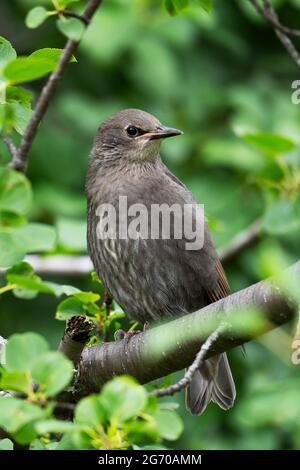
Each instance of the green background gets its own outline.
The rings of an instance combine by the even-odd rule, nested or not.
[[[241,136],[248,132],[273,132],[293,139],[297,148],[286,157],[297,169],[300,165],[300,107],[291,103],[291,82],[299,77],[299,73],[271,29],[255,13],[247,0],[214,0],[212,13],[207,14],[196,5],[174,17],[169,16],[158,1],[106,0],[93,20],[76,55],[78,62],[70,64],[31,150],[28,176],[34,188],[34,201],[31,214],[32,220],[53,224],[57,229],[58,240],[56,253],[86,253],[84,183],[88,156],[97,126],[112,113],[123,108],[134,107],[146,110],[157,116],[163,123],[184,130],[184,136],[163,143],[162,156],[167,165],[192,191],[199,202],[204,203],[214,240],[218,248],[227,244],[233,236],[265,212],[278,196],[267,189],[265,179],[278,180],[278,170],[273,157],[246,142]],[[290,363],[292,331],[283,329],[248,345],[246,359],[238,349],[229,354],[237,387],[237,400],[234,409],[226,413],[211,404],[203,417],[192,417],[185,411],[182,396],[180,412],[185,422],[185,432],[173,446],[178,449],[275,449],[300,447],[299,371]],[[269,228],[258,243],[225,267],[233,291],[247,286],[272,273],[275,268],[296,261],[300,254],[299,225],[290,230],[283,230],[278,234]],[[53,318],[58,300],[45,294],[27,302],[7,294],[0,297],[0,334],[6,337],[15,332],[34,330],[44,334],[55,348],[63,332],[63,324]],[[5,1],[1,1],[0,34],[10,40],[19,54],[27,54],[41,47],[63,47],[65,40],[50,20],[34,31],[25,28],[24,19],[28,9],[36,4],[33,0]],[[300,19],[300,0],[274,2],[284,23],[296,27]],[[51,280],[76,285],[82,289],[90,289],[90,278],[65,279],[55,275]],[[36,94],[41,88],[42,80],[31,84],[27,87]],[[8,158],[4,144],[0,142],[1,159],[5,162]],[[278,214],[272,222],[284,224],[284,214]]]

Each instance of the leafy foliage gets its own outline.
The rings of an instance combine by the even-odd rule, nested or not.
[[[162,154],[168,165],[205,205],[214,239],[219,248],[259,216],[262,220],[262,240],[227,268],[232,288],[239,289],[275,272],[299,257],[300,183],[299,108],[290,102],[290,83],[295,77],[288,58],[276,42],[271,29],[260,22],[247,2],[220,0],[212,5],[211,0],[172,0],[133,2],[118,0],[105,2],[84,35],[84,22],[66,15],[66,8],[78,9],[76,0],[18,1],[18,7],[9,1],[7,18],[12,30],[25,24],[31,29],[39,27],[37,37],[30,30],[16,46],[20,56],[7,39],[0,37],[0,133],[11,136],[17,143],[32,114],[32,102],[40,87],[39,80],[55,69],[61,55],[61,35],[76,40],[83,38],[75,73],[67,74],[46,121],[42,124],[30,158],[30,180],[5,166],[9,156],[1,145],[0,188],[0,266],[7,269],[1,284],[1,326],[4,332],[38,329],[47,332],[47,339],[56,345],[61,333],[48,313],[55,311],[57,320],[65,321],[75,314],[84,315],[95,323],[94,343],[112,338],[116,329],[129,326],[116,304],[108,317],[103,302],[103,287],[96,278],[75,280],[66,279],[44,280],[23,260],[26,253],[61,254],[86,253],[85,201],[82,189],[91,136],[105,117],[122,107],[139,107],[150,111],[166,123],[174,124],[185,131],[185,136],[164,146]],[[100,393],[85,398],[76,405],[72,421],[57,420],[54,412],[61,391],[72,385],[72,364],[60,354],[49,350],[48,344],[37,333],[15,334],[7,341],[6,360],[1,370],[1,389],[23,394],[24,398],[5,396],[0,397],[0,424],[12,438],[0,440],[0,449],[12,449],[14,442],[30,444],[30,449],[81,449],[160,448],[164,439],[178,448],[300,448],[297,406],[298,374],[288,357],[291,338],[286,331],[271,333],[268,343],[248,345],[246,361],[237,353],[233,358],[234,372],[238,385],[238,401],[234,410],[226,414],[212,407],[198,420],[190,417],[180,408],[185,430],[173,404],[150,398],[145,389],[129,378],[118,378],[107,384]],[[282,0],[286,24],[292,24],[299,11],[299,2]],[[32,37],[40,47],[50,44],[58,48],[42,48],[32,53]]]
[[[59,352],[51,352],[45,340],[35,333],[14,334],[7,342],[5,360],[1,368],[0,389],[23,394],[23,399],[12,396],[0,396],[0,425],[18,443],[36,446],[38,442],[42,448],[75,449],[125,449],[133,445],[159,442],[163,439],[176,440],[182,432],[182,423],[179,417],[172,411],[161,409],[157,400],[148,396],[146,390],[129,377],[118,377],[107,383],[99,394],[91,395],[79,401],[74,410],[74,422],[68,422],[57,420],[54,415],[54,410],[61,403],[54,398],[70,383],[73,373],[73,365]],[[5,440],[0,443],[4,448],[11,449],[11,441]],[[62,433],[62,438],[57,437],[56,433]]]

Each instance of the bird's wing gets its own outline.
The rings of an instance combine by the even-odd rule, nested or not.
[[[227,278],[222,265],[219,259],[217,259],[215,267],[216,271],[217,282],[213,289],[208,288],[206,290],[208,297],[209,298],[211,302],[215,302],[229,295],[230,293],[230,288],[228,283]]]

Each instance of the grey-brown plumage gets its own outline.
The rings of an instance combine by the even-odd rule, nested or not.
[[[141,323],[153,321],[186,314],[196,310],[227,295],[229,291],[227,280],[213,244],[206,223],[204,229],[204,247],[199,250],[186,250],[186,240],[180,239],[110,239],[103,240],[97,237],[97,226],[100,217],[96,215],[98,205],[110,203],[116,208],[118,221],[118,208],[119,196],[128,196],[128,207],[133,204],[141,203],[150,209],[150,204],[187,204],[196,202],[187,187],[173,175],[162,162],[159,152],[161,139],[180,134],[176,129],[166,128],[153,116],[143,111],[135,109],[127,109],[116,114],[102,124],[97,132],[90,158],[86,186],[88,201],[88,249],[96,270],[106,288],[128,315]],[[197,371],[187,392],[187,406],[193,414],[201,414],[211,399],[224,409],[229,409],[234,403],[236,392],[226,354],[222,354],[206,361],[204,366]]]

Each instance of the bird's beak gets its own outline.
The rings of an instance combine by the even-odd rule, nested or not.
[[[172,128],[161,125],[156,130],[147,132],[144,136],[148,137],[149,140],[154,140],[166,138],[181,135],[184,133],[182,131],[175,128]]]

